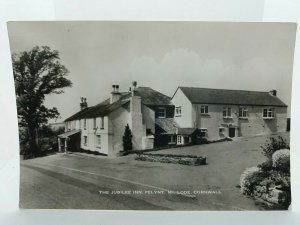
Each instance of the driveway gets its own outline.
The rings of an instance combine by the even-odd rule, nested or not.
[[[162,150],[158,153],[206,155],[208,165],[202,166],[192,166],[136,161],[133,155],[112,159],[99,156],[92,157],[81,154],[57,154],[45,157],[21,161],[20,205],[23,208],[76,208],[86,209],[161,210],[259,210],[258,206],[252,200],[241,195],[239,190],[236,186],[239,182],[239,177],[246,167],[255,166],[264,160],[259,147],[267,140],[267,136],[244,138],[235,141]],[[180,194],[171,194],[166,191],[180,191]],[[120,192],[112,194],[115,190]],[[288,133],[283,135],[288,138]]]

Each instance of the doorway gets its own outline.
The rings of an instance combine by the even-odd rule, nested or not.
[[[235,137],[235,128],[229,128],[229,137],[232,137],[230,138]]]

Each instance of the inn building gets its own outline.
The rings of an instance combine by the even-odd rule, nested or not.
[[[119,92],[119,85],[114,85],[109,98],[94,106],[88,107],[86,98],[81,98],[80,110],[65,120],[65,133],[58,136],[60,151],[73,151],[86,150],[100,153],[109,156],[118,156],[123,150],[123,137],[127,123],[132,133],[132,140],[133,150],[151,149],[162,146],[183,145],[200,142],[204,138],[208,140],[217,140],[227,137],[233,138],[241,136],[249,136],[282,132],[286,131],[287,121],[287,105],[278,98],[275,90],[267,92],[199,88],[195,87],[178,87],[172,98],[149,87],[137,87],[137,83],[133,82],[133,86],[126,92]]]

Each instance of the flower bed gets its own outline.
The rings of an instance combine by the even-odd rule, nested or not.
[[[196,166],[201,165],[206,165],[206,157],[197,156],[189,155],[185,155],[165,154],[150,154],[144,153],[142,154],[137,154],[135,158],[135,160],[146,161],[155,162],[168,163],[179,164]]]
[[[263,152],[267,159],[266,161],[260,164],[256,167],[248,168],[243,172],[240,178],[240,186],[242,194],[248,195],[253,197],[256,201],[261,203],[266,209],[277,210],[287,210],[291,202],[290,177],[290,152],[288,144],[280,136],[278,140],[273,138],[264,146],[262,146]],[[280,148],[284,147],[284,149]]]

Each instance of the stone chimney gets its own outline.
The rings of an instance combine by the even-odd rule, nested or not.
[[[130,86],[130,89],[129,89],[131,93],[132,96],[135,96],[136,91],[137,87],[137,82],[135,81],[132,82],[133,87],[131,88]]]
[[[275,96],[277,96],[277,90],[274,89],[269,91],[270,95]]]
[[[139,96],[133,95],[130,100],[130,125],[132,133],[132,138],[133,150],[141,150],[143,147],[143,136],[145,136],[143,127],[142,112],[141,113],[142,108],[141,101],[141,97]]]
[[[113,90],[112,90],[111,94],[110,103],[113,103],[119,100],[121,96],[121,93],[119,91],[119,85],[112,85]]]
[[[87,98],[81,97],[80,110],[82,110],[88,107],[88,105],[86,99]]]

